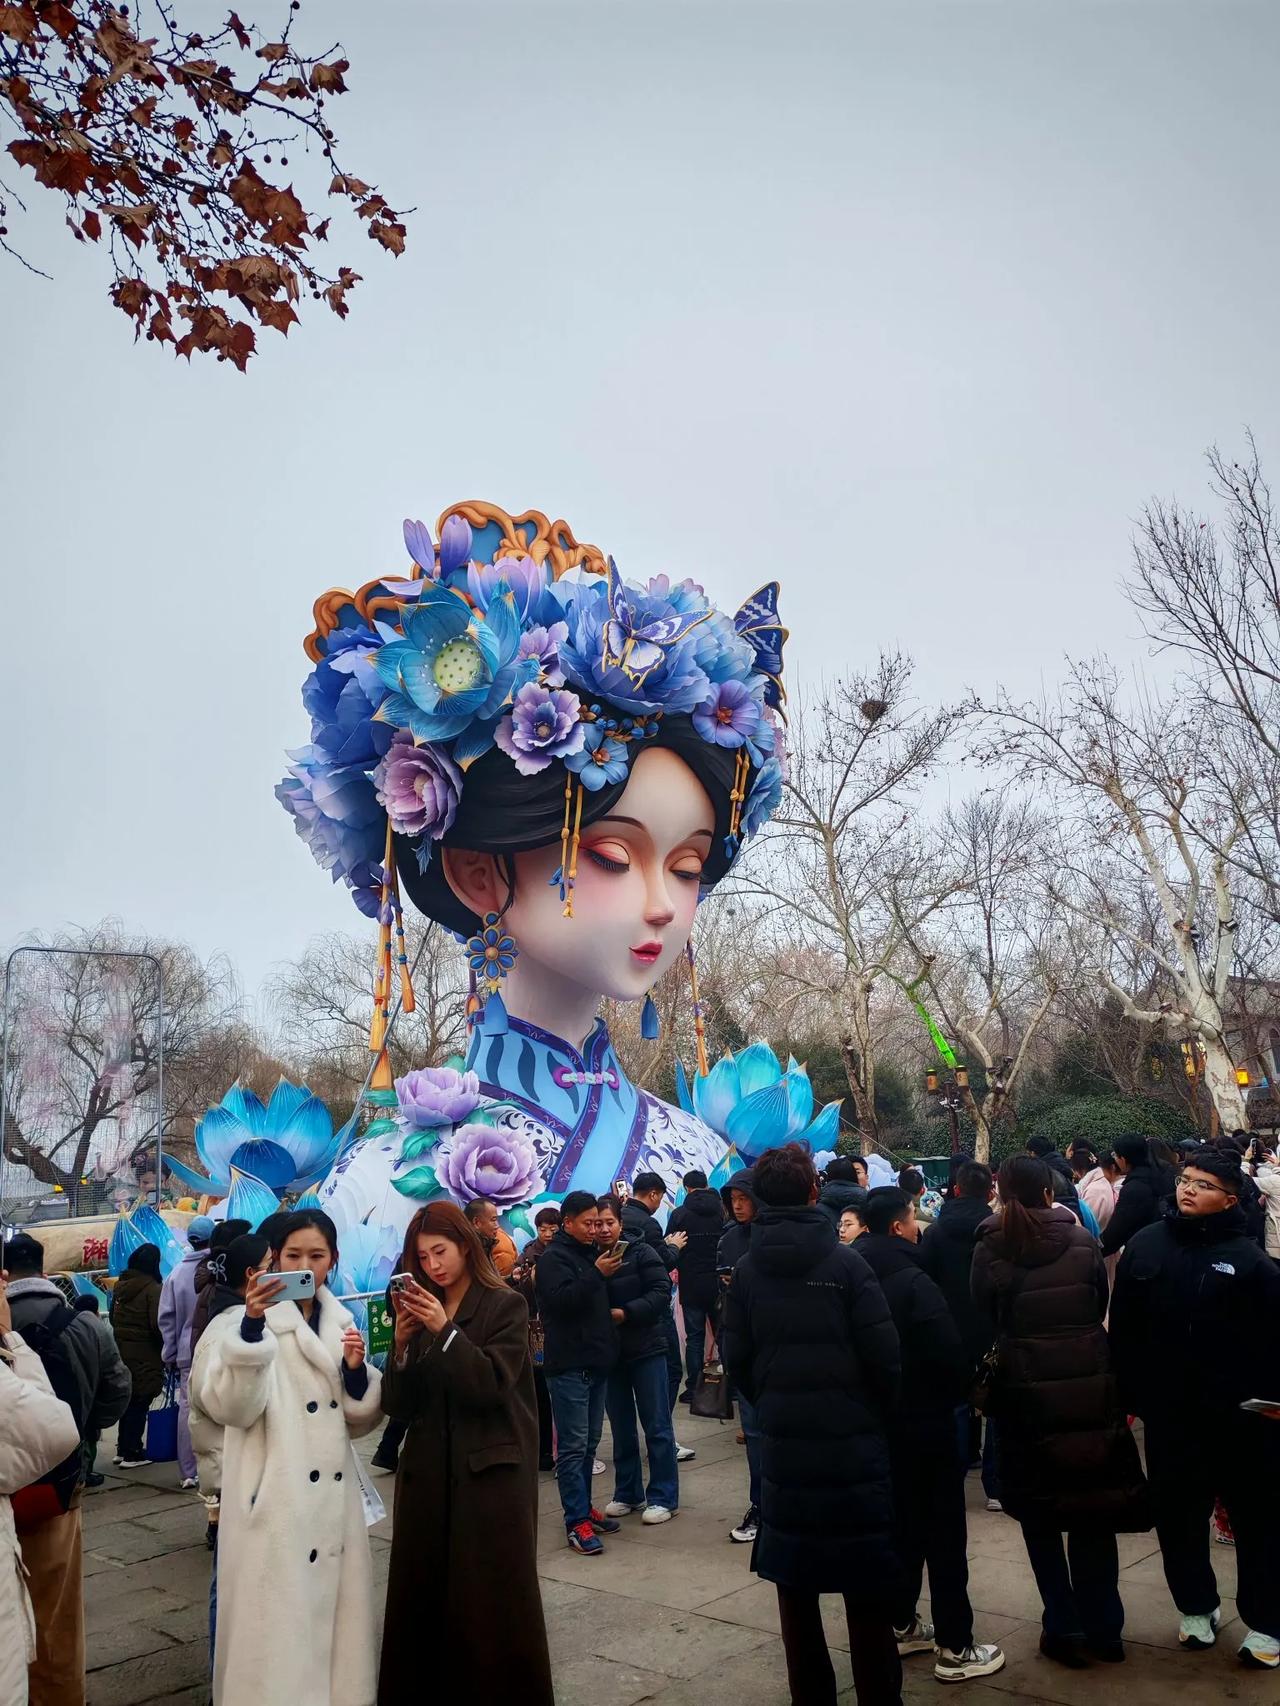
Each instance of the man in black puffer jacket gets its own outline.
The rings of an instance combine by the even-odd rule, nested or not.
[[[834,1225],[838,1228],[842,1212],[847,1208],[860,1209],[867,1197],[865,1161],[837,1155],[826,1167],[817,1204],[830,1216]]]
[[[902,1393],[889,1438],[898,1537],[898,1553],[907,1577],[894,1625],[900,1655],[937,1649],[935,1673],[941,1681],[959,1681],[994,1673],[1006,1662],[998,1645],[974,1646],[972,1609],[967,1592],[967,1527],[964,1483],[965,1467],[957,1450],[954,1409],[973,1377],[970,1360],[942,1292],[925,1271],[916,1247],[920,1229],[907,1194],[898,1188],[872,1189],[861,1212],[866,1230],[857,1251],[878,1279],[898,1332],[902,1363]],[[923,1623],[918,1616],[918,1600],[927,1563],[933,1624]]]
[[[591,1475],[595,1452],[603,1429],[607,1376],[618,1359],[618,1331],[612,1316],[606,1284],[621,1267],[621,1256],[600,1253],[594,1243],[598,1200],[589,1192],[571,1191],[561,1203],[561,1227],[540,1254],[535,1270],[535,1293],[544,1331],[544,1372],[551,1401],[557,1437],[557,1479],[569,1544],[573,1549],[593,1556],[603,1550],[596,1531],[615,1532],[619,1525],[592,1510]]]
[[[1124,1176],[1114,1212],[1103,1231],[1100,1242],[1104,1256],[1116,1255],[1142,1228],[1160,1221],[1166,1204],[1172,1197],[1175,1177],[1171,1168],[1156,1165],[1151,1161],[1147,1138],[1137,1135],[1118,1137],[1113,1146],[1117,1166]]]
[[[1179,1641],[1190,1649],[1212,1646],[1220,1618],[1218,1589],[1210,1560],[1209,1523],[1215,1496],[1223,1502],[1235,1535],[1238,1611],[1248,1630],[1239,1656],[1257,1668],[1280,1669],[1280,1499],[1269,1465],[1276,1438],[1276,1423],[1238,1408],[1245,1399],[1275,1397],[1280,1359],[1280,1268],[1249,1239],[1240,1205],[1240,1171],[1233,1157],[1206,1149],[1188,1162],[1162,1219],[1130,1238],[1119,1264],[1111,1306],[1110,1337],[1122,1398],[1145,1423],[1145,1448],[1166,1580],[1182,1616]]]
[[[669,1520],[679,1506],[676,1444],[667,1387],[664,1317],[670,1315],[671,1283],[662,1260],[644,1241],[627,1242],[618,1270],[606,1283],[611,1315],[619,1333],[619,1360],[608,1376],[605,1402],[614,1444],[615,1488],[604,1515],[615,1519],[642,1510],[644,1523],[651,1525]],[[597,1240],[601,1250],[612,1250],[623,1236],[622,1202],[608,1195],[598,1201]],[[648,1452],[649,1477],[647,1490],[644,1485],[637,1427],[637,1412]]]
[[[630,1240],[644,1242],[663,1263],[665,1271],[670,1275],[676,1269],[681,1251],[687,1242],[686,1236],[677,1232],[671,1240],[665,1236],[655,1216],[666,1195],[666,1183],[655,1172],[644,1172],[636,1176],[632,1183],[630,1194],[622,1206],[622,1235]],[[677,1400],[683,1367],[679,1337],[673,1309],[669,1305],[663,1325],[668,1378],[669,1408],[673,1410]],[[694,1455],[693,1451],[676,1445],[682,1461]]]
[[[685,1331],[686,1390],[680,1398],[688,1402],[705,1361],[707,1322],[717,1303],[716,1252],[724,1221],[723,1205],[717,1192],[709,1189],[706,1174],[698,1169],[684,1175],[685,1201],[673,1210],[668,1222],[667,1234],[685,1233],[687,1241],[678,1258],[679,1296]]]
[[[733,1271],[748,1251],[758,1207],[754,1194],[754,1174],[752,1168],[743,1168],[720,1189],[728,1217],[717,1251],[717,1271],[721,1288],[720,1309]],[[758,1532],[761,1464],[761,1442],[755,1406],[741,1391],[735,1397],[748,1460],[749,1482],[749,1504],[741,1521],[730,1530],[730,1541],[741,1544],[753,1543]]]
[[[925,1270],[940,1288],[961,1336],[971,1371],[974,1375],[995,1339],[990,1316],[974,1304],[971,1288],[973,1256],[980,1227],[989,1216],[994,1181],[990,1167],[967,1159],[956,1170],[954,1183],[933,1225],[925,1233],[919,1248]],[[981,1444],[981,1479],[989,1510],[999,1508],[996,1424],[987,1417]],[[975,1457],[979,1439],[966,1393],[956,1406],[957,1443],[966,1468]]]
[[[757,1575],[776,1584],[792,1700],[807,1706],[833,1706],[837,1692],[822,1625],[819,1595],[834,1591],[844,1596],[855,1688],[862,1706],[894,1706],[901,1699],[901,1667],[890,1621],[903,1581],[897,1560],[886,1419],[897,1399],[900,1369],[897,1336],[879,1285],[854,1249],[840,1244],[830,1219],[816,1204],[819,1184],[808,1153],[795,1143],[766,1152],[753,1168],[757,1211],[749,1250],[735,1268],[726,1298],[722,1348],[730,1377],[756,1407],[762,1438],[761,1521],[751,1560]]]

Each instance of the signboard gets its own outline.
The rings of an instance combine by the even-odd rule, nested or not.
[[[375,1298],[368,1301],[368,1349],[370,1357],[391,1351],[394,1338],[394,1318],[388,1309],[384,1298]]]

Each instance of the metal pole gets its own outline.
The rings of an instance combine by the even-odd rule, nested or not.
[[[3,1008],[3,1045],[0,1051],[0,1183],[3,1183],[5,1155],[4,1143],[8,1109],[9,1006],[11,972],[14,960],[22,953],[53,956],[80,954],[87,958],[101,959],[130,958],[148,961],[155,969],[158,1001],[157,1081],[158,1109],[156,1127],[157,1152],[155,1204],[159,1208],[162,1165],[164,1034],[163,968],[158,957],[148,951],[79,949],[36,944],[18,946],[11,951],[6,961]],[[77,1182],[75,1204],[79,1206],[79,1187]]]

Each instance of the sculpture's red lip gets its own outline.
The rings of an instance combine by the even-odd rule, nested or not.
[[[662,945],[658,942],[648,942],[632,948],[631,954],[646,965],[652,965],[662,953]]]

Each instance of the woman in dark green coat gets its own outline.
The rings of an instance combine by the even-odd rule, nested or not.
[[[148,1409],[164,1385],[162,1336],[157,1319],[161,1295],[160,1250],[155,1244],[144,1244],[134,1251],[113,1292],[109,1312],[120,1355],[133,1380],[131,1400],[119,1422],[116,1464],[123,1467],[139,1467],[147,1462],[144,1434]]]

